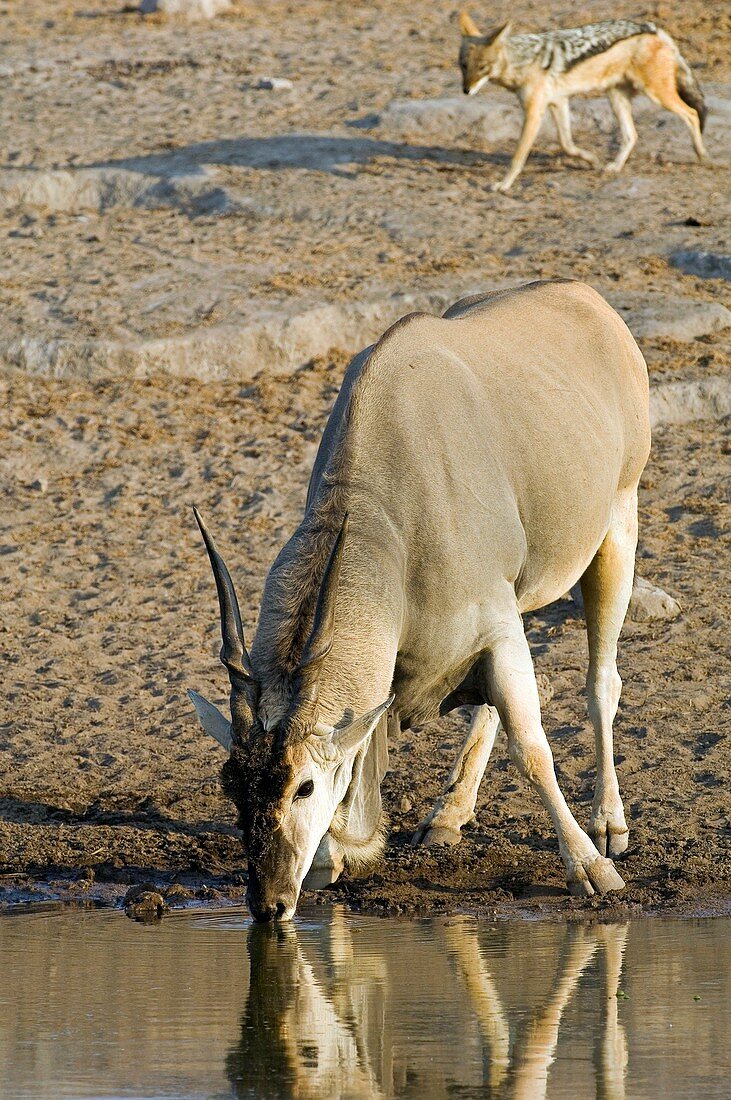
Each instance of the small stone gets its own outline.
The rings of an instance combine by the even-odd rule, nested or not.
[[[294,86],[292,81],[286,78],[276,77],[262,77],[256,86],[260,90],[285,91],[292,90]]]
[[[152,883],[144,883],[132,887],[128,890],[123,901],[126,915],[131,919],[146,923],[150,923],[160,920],[167,910],[167,906],[164,899]]]
[[[30,489],[44,494],[48,488],[48,479],[44,476],[40,476],[30,483]]]
[[[705,251],[682,250],[674,253],[670,256],[670,263],[684,273],[694,275],[702,278],[731,280],[731,255],[718,254]]]
[[[164,894],[165,901],[179,904],[194,898],[194,893],[180,883],[173,883],[165,889]]]
[[[190,21],[206,20],[211,19],[223,12],[230,10],[232,6],[231,0],[141,0],[138,11],[143,15],[158,14],[174,18],[180,18]]]
[[[635,579],[628,612],[629,618],[636,622],[644,622],[660,620],[671,620],[677,618],[681,613],[681,608],[678,602],[671,596],[655,585],[638,575]]]
[[[410,799],[405,795],[401,799],[400,805],[400,809],[401,813],[406,814],[410,812],[412,808],[412,803]]]

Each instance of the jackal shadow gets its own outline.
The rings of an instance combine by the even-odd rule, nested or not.
[[[294,133],[269,137],[246,137],[199,142],[169,151],[75,166],[94,169],[111,168],[122,169],[164,179],[171,176],[204,174],[206,167],[238,167],[259,170],[298,169],[335,174],[346,174],[349,166],[366,167],[381,159],[436,163],[447,166],[468,168],[505,163],[506,156],[467,149],[427,145],[415,145],[366,137],[334,137],[303,133]]]

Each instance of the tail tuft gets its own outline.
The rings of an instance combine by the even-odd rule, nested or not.
[[[703,132],[708,112],[703,93],[690,68],[682,57],[679,57],[676,72],[676,86],[680,98],[698,114],[701,132]]]

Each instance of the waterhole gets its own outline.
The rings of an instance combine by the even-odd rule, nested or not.
[[[572,1097],[728,1097],[731,1093],[729,952],[731,923],[728,919],[644,920],[622,924],[489,923],[463,917],[404,922],[355,915],[340,908],[316,907],[285,928],[253,926],[244,911],[180,911],[153,925],[135,924],[119,912],[58,910],[18,914],[0,919],[0,1096],[20,1100],[78,1097],[191,1098],[373,1098]]]

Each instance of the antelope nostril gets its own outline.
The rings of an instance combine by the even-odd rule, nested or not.
[[[281,919],[284,914],[285,914],[287,907],[282,901],[278,901],[276,905],[276,919]]]

